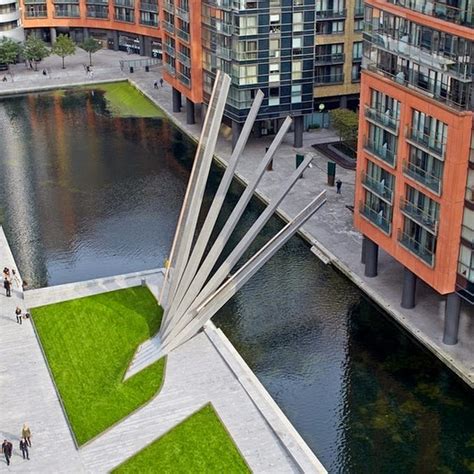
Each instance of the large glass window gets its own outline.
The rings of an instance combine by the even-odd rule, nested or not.
[[[257,20],[257,15],[244,15],[239,17],[239,33],[241,36],[250,35],[255,35],[258,33]]]

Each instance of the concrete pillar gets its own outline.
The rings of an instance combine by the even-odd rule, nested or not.
[[[461,297],[457,293],[453,292],[448,295],[447,298],[445,310],[445,319],[443,339],[443,343],[447,345],[453,345],[457,344],[458,340],[459,324],[460,319],[461,301]]]
[[[145,42],[145,38],[143,35],[139,35],[140,49],[140,56],[144,56],[146,55],[145,50],[146,49]]]
[[[193,102],[188,98],[186,98],[186,108],[187,124],[195,124],[195,107]]]
[[[341,95],[340,102],[340,108],[347,108],[347,96],[343,95],[342,97]]]
[[[85,40],[90,37],[89,30],[88,28],[83,28],[83,36],[84,40]]]
[[[144,39],[144,55],[148,57],[152,57],[152,43],[151,38],[145,36]]]
[[[234,149],[240,135],[242,128],[242,124],[233,120],[232,121],[232,150]]]
[[[378,268],[378,245],[370,239],[366,237],[365,263],[365,276],[371,278],[377,276]]]
[[[181,94],[177,89],[173,88],[172,89],[172,100],[173,112],[176,113],[180,112],[181,110]]]
[[[401,307],[407,309],[411,309],[415,307],[416,301],[416,286],[417,278],[415,274],[408,269],[409,268],[404,267],[404,271],[403,284],[402,294]]]
[[[297,148],[301,148],[303,145],[303,138],[304,122],[304,118],[301,114],[301,116],[298,116],[294,117],[294,123],[293,121],[294,129],[294,147]]]
[[[114,51],[118,51],[119,49],[119,32],[115,30],[113,32],[113,43]]]
[[[255,122],[254,127],[254,134],[255,138],[261,138],[262,136],[261,122]]]
[[[366,251],[367,237],[365,236],[363,236],[362,246],[361,257],[361,263],[364,264],[365,264],[366,256]]]
[[[57,30],[53,27],[51,27],[50,30],[50,37],[52,46],[54,44],[55,44],[57,36],[56,31]]]

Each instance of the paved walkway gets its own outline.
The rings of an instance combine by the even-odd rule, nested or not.
[[[2,454],[0,458],[0,471],[42,473],[75,473],[84,471],[82,462],[76,449],[42,354],[30,321],[25,319],[21,326],[16,323],[14,311],[17,305],[25,309],[22,293],[15,287],[11,298],[6,298],[3,287],[0,296],[0,439],[8,438],[14,444],[14,452],[11,465],[8,469]],[[32,447],[30,451],[30,461],[23,461],[18,445],[21,433],[21,428],[24,422],[29,423],[32,433]],[[2,228],[0,226],[0,267],[16,268]]]
[[[334,187],[326,186],[327,159],[312,148],[314,143],[323,143],[334,140],[334,134],[326,129],[305,133],[303,151],[314,155],[313,167],[305,172],[305,178],[300,181],[279,207],[280,215],[286,219],[292,218],[307,203],[323,189],[327,190],[328,203],[304,226],[302,233],[320,254],[348,277],[465,381],[474,388],[474,309],[465,303],[462,310],[458,345],[448,347],[442,343],[445,299],[420,280],[417,287],[417,307],[411,310],[402,309],[400,305],[403,277],[403,267],[390,256],[381,250],[379,257],[379,275],[375,278],[366,278],[360,259],[363,236],[353,228],[353,214],[346,206],[354,206],[354,188],[355,172],[337,167],[337,176],[342,182],[342,195],[337,195]],[[266,173],[257,190],[257,194],[267,201],[279,191],[282,183],[295,167],[295,150],[292,145],[293,136],[290,132],[285,138],[274,159],[274,171]],[[140,71],[128,78],[166,111],[173,121],[197,141],[200,131],[199,113],[197,123],[193,125],[186,124],[186,115],[184,107],[181,113],[172,113],[171,89],[169,85],[157,90],[153,89],[153,75]],[[248,182],[254,171],[256,158],[263,156],[265,149],[271,142],[271,138],[250,139],[237,168],[237,175],[244,183]],[[217,159],[226,165],[231,153],[231,133],[228,127],[223,127],[216,148]]]

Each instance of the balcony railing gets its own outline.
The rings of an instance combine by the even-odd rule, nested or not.
[[[140,17],[140,24],[145,26],[152,27],[158,27],[159,25],[159,24],[158,20],[153,20],[141,19]]]
[[[24,0],[24,3],[27,4],[46,4],[46,0]]]
[[[47,17],[47,12],[45,9],[44,11],[40,11],[25,9],[25,16],[29,18],[42,18]]]
[[[108,6],[109,4],[109,0],[86,0],[86,4],[89,5],[93,5]]]
[[[441,190],[441,178],[420,167],[409,161],[405,161],[403,167],[403,172],[408,176],[417,182],[423,185],[435,193],[440,194]]]
[[[344,63],[345,59],[345,55],[342,53],[330,54],[326,54],[320,55],[316,53],[315,60],[316,61],[314,61],[316,65],[329,64]]]
[[[76,10],[57,10],[54,12],[54,16],[60,18],[68,18],[66,17],[73,18],[78,18],[80,17],[80,13],[78,9]]]
[[[162,21],[162,22],[164,29],[168,32],[174,35],[175,29],[174,25],[169,22],[165,20]]]
[[[414,221],[426,228],[432,233],[436,235],[438,230],[438,220],[432,215],[425,210],[419,207],[413,203],[409,201],[404,198],[400,198],[400,208],[404,214]]]
[[[189,88],[190,88],[191,84],[191,79],[183,74],[181,72],[177,71],[176,75],[180,82],[182,83]]]
[[[189,57],[182,53],[178,51],[177,50],[176,55],[177,59],[183,64],[188,67],[190,67],[191,66],[191,62]]]
[[[344,83],[344,74],[342,73],[335,73],[337,74],[321,75],[316,75],[315,78],[315,84],[322,85],[324,84],[329,85],[341,84]]]
[[[335,10],[326,10],[316,11],[316,18],[317,20],[326,19],[324,20],[329,19],[342,18],[346,17],[346,9],[339,9]]]
[[[170,45],[165,43],[164,45],[164,49],[167,54],[172,57],[175,57],[175,49],[174,47]]]
[[[174,3],[171,2],[167,0],[164,0],[163,3],[163,8],[168,11],[172,13],[174,13],[174,9],[175,7]]]
[[[441,159],[444,159],[446,143],[437,139],[433,136],[411,128],[412,129],[408,130],[406,138],[416,146],[423,148],[431,154],[434,154]]]
[[[387,234],[391,234],[391,222],[383,214],[381,210],[377,211],[366,204],[360,202],[359,210],[361,215],[362,215],[379,228]]]
[[[215,26],[217,32],[225,35],[229,35],[229,36],[233,34],[233,25],[216,19]]]
[[[368,189],[375,194],[380,198],[392,203],[393,191],[390,187],[386,186],[384,179],[380,181],[375,179],[363,171],[361,175],[362,184]]]
[[[189,43],[190,39],[190,37],[189,33],[179,28],[177,28],[176,31],[177,36],[181,39],[188,43]]]
[[[117,21],[127,22],[128,23],[134,23],[134,15],[132,14],[127,15],[120,13],[115,13],[114,15],[114,19]]]
[[[354,10],[354,17],[358,18],[359,17],[364,17],[364,7],[362,6],[356,6]]]
[[[400,230],[399,231],[398,236],[398,240],[402,246],[418,257],[430,266],[434,266],[434,253],[431,249],[427,248],[424,244]]]
[[[376,125],[380,125],[396,134],[398,134],[399,123],[399,119],[396,118],[389,113],[386,112],[384,113],[372,107],[366,106],[365,109],[365,117],[370,121],[376,124]]]
[[[232,58],[232,51],[228,48],[223,47],[221,46],[217,46],[216,49],[216,55],[218,58],[222,58],[227,60],[231,60]]]
[[[89,18],[104,19],[108,19],[109,15],[108,9],[107,11],[94,11],[88,10],[87,13],[87,17]]]
[[[155,3],[144,2],[140,2],[140,10],[144,11],[153,12],[158,12],[158,5]]]
[[[258,52],[256,51],[245,51],[247,52],[239,51],[231,51],[231,58],[238,61],[253,61],[257,60],[258,56]]]
[[[187,22],[189,22],[189,11],[186,10],[179,7],[176,7],[175,12],[176,10],[176,15],[182,19]]]
[[[365,149],[375,156],[391,166],[394,167],[396,163],[396,156],[395,152],[391,150],[385,145],[381,145],[370,139],[366,138],[364,146]]]
[[[135,4],[134,0],[114,0],[114,5],[124,7],[130,8],[134,8]]]
[[[165,62],[164,65],[167,72],[171,75],[175,76],[176,72],[176,71],[175,67],[170,64]]]

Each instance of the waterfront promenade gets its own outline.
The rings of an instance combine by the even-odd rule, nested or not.
[[[375,278],[366,278],[360,259],[362,237],[352,226],[352,213],[345,207],[354,205],[354,172],[337,167],[337,177],[342,180],[342,195],[337,195],[334,189],[326,185],[326,169],[328,160],[313,149],[311,145],[333,140],[335,135],[325,129],[305,134],[303,152],[315,154],[314,167],[305,172],[305,176],[279,207],[279,213],[284,218],[290,218],[306,203],[322,189],[328,189],[328,202],[304,227],[302,234],[314,247],[318,255],[342,272],[395,319],[402,326],[464,380],[469,386],[474,387],[474,318],[470,307],[463,305],[458,344],[454,346],[447,346],[442,343],[445,299],[432,290],[419,279],[417,287],[417,306],[411,310],[401,309],[400,304],[403,275],[403,267],[381,250],[379,257],[379,275]],[[161,68],[154,68],[148,73],[137,69],[133,75],[120,70],[118,60],[138,57],[110,51],[100,51],[94,56],[96,74],[93,82],[128,78],[161,107],[162,107],[174,122],[197,141],[200,131],[199,113],[196,125],[187,125],[185,109],[175,115],[172,111],[171,89],[166,83],[164,88],[154,89],[153,82],[161,76]],[[72,85],[92,81],[85,76],[82,65],[87,61],[85,53],[81,53],[71,58],[67,58],[67,72],[59,70],[60,58],[50,57],[44,63],[54,71],[49,80],[39,79],[20,65],[15,66],[14,81],[0,85],[0,94]],[[274,195],[289,172],[295,168],[295,150],[292,146],[292,134],[288,134],[274,159],[274,171],[266,173],[256,193],[266,201]],[[237,176],[246,183],[254,170],[255,157],[262,156],[272,138],[263,137],[250,140],[237,169]],[[223,127],[217,146],[217,159],[225,165],[231,151],[230,129]]]

